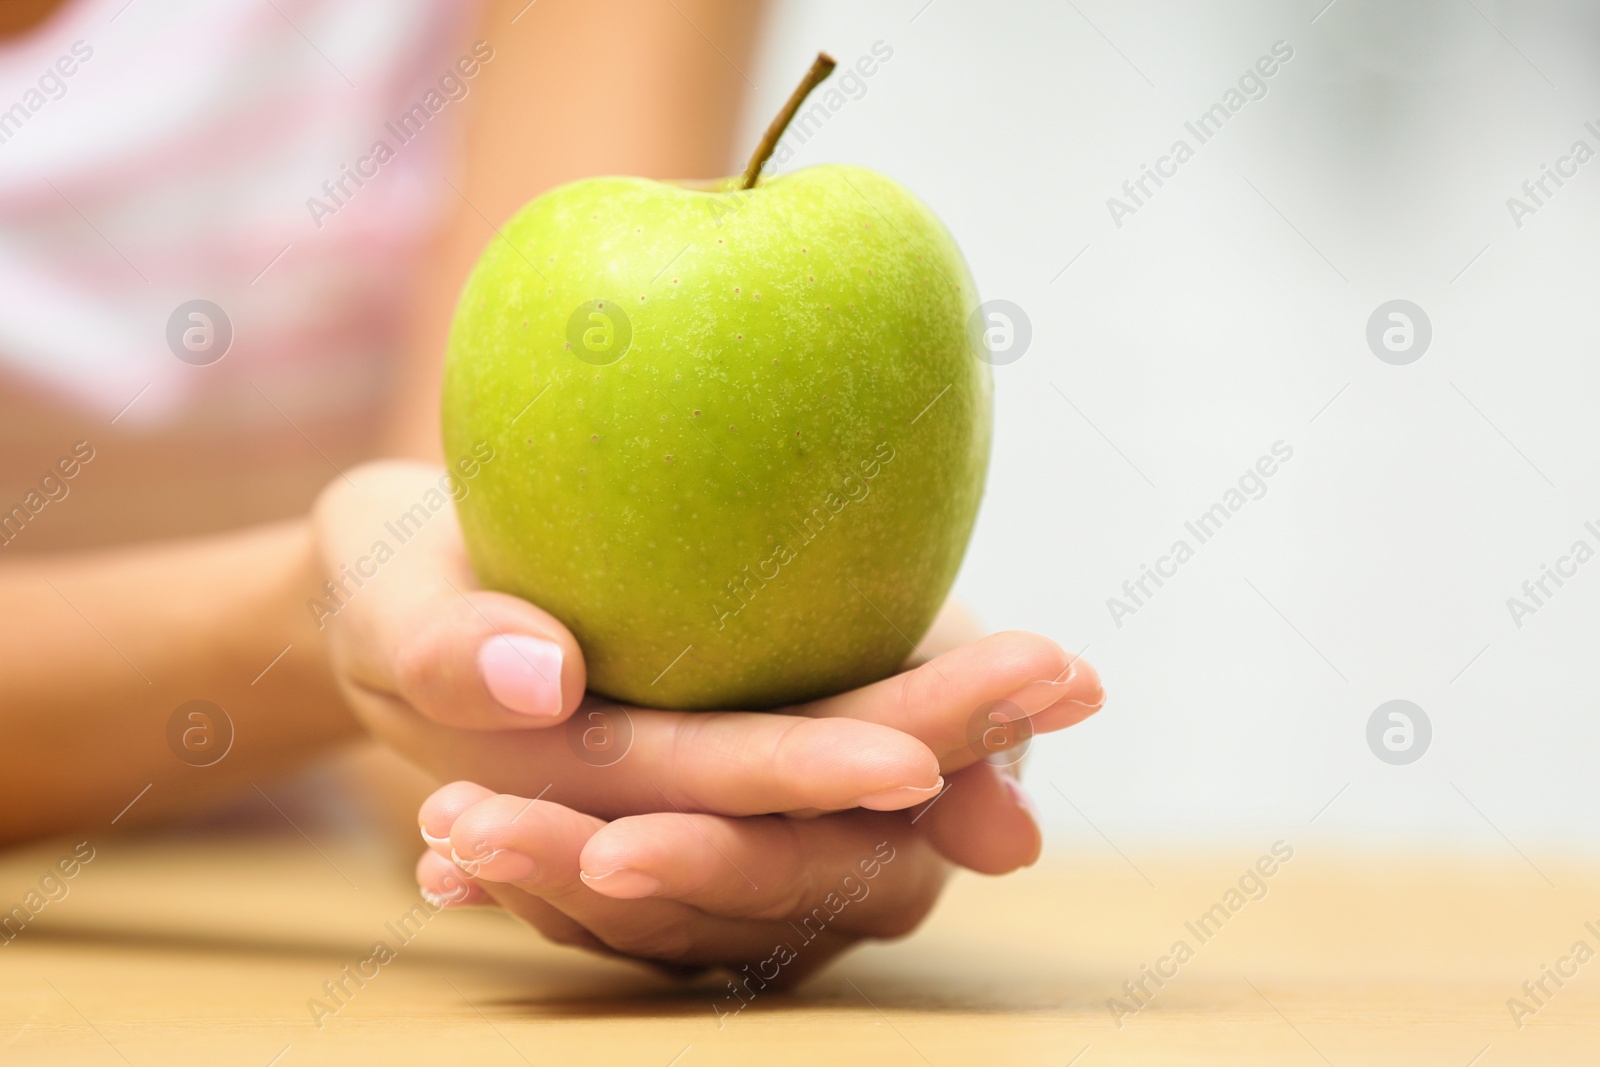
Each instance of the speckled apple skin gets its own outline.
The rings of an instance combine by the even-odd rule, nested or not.
[[[826,164],[765,181],[749,192],[705,191],[637,178],[599,177],[556,188],[527,204],[488,245],[464,289],[452,327],[443,392],[443,444],[452,464],[485,440],[497,449],[457,508],[472,563],[483,586],[527,598],[570,626],[585,653],[591,690],[634,705],[678,709],[771,708],[843,691],[885,677],[910,655],[949,592],[971,534],[985,479],[992,425],[992,382],[967,326],[978,297],[955,241],[926,206],[898,183],[867,169]],[[625,314],[633,335],[623,358],[604,366],[579,359],[568,337],[574,310],[595,299]]]

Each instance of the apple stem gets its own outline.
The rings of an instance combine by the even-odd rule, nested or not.
[[[819,52],[815,60],[798,86],[768,128],[746,168],[740,188],[746,190],[753,188],[759,180],[761,169],[776,149],[778,143],[798,110],[811,91],[831,74],[837,62],[825,52]]]

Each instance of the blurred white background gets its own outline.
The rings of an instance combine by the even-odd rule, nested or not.
[[[1600,13],[1577,4],[1357,0],[1213,4],[806,1],[786,3],[768,30],[743,140],[752,144],[819,47],[849,65],[878,46],[893,54],[802,142],[791,132],[785,170],[830,160],[860,163],[900,179],[929,202],[962,244],[984,297],[1015,301],[1032,320],[1032,344],[1017,362],[997,367],[997,428],[989,491],[957,590],[992,628],[1038,629],[1094,661],[1109,687],[1107,710],[1081,726],[1035,743],[1027,776],[1054,847],[1303,840],[1397,847],[1596,852],[1600,749],[1594,680],[1600,560],[1587,563],[1518,628],[1506,603],[1581,538],[1600,551],[1600,437],[1591,414],[1600,395],[1594,309],[1600,159],[1534,203],[1521,189],[1582,142],[1600,152]],[[1294,455],[1144,606],[1117,625],[1106,603],[1186,532],[1278,440]],[[1389,699],[1415,701],[1433,724],[1428,751],[1408,766],[1383,763],[1367,745],[1367,719]],[[1365,340],[1369,316],[1391,299],[1413,300],[1432,322],[1432,345],[1408,366],[1381,362]],[[1294,53],[1206,144],[1186,130],[1279,41]],[[1182,137],[1196,153],[1118,227],[1106,203]],[[1538,210],[1516,222],[1506,200],[1514,194]]]

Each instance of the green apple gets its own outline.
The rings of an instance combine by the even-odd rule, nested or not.
[[[596,177],[551,190],[523,207],[490,244],[466,283],[452,327],[444,383],[442,431],[451,466],[486,440],[498,450],[456,506],[472,563],[483,586],[529,599],[569,625],[585,652],[590,689],[627,703],[662,708],[765,708],[839,692],[886,676],[908,657],[949,593],[971,532],[984,483],[991,433],[991,381],[968,324],[978,297],[951,235],[925,205],[896,182],[866,169],[827,164],[760,181],[758,160],[747,177],[700,188],[629,177]]]

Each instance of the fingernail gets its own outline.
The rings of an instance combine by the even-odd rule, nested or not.
[[[1028,818],[1033,828],[1034,844],[1028,859],[1020,865],[1027,867],[1034,864],[1042,853],[1043,839],[1038,812],[1031,797],[1021,786],[1019,782],[1007,774],[1002,773],[1000,777],[1014,803]]]
[[[499,882],[516,882],[528,880],[538,871],[538,865],[532,857],[514,850],[500,849],[491,852],[485,857],[474,859],[461,858],[453,849],[450,854],[451,861],[471,878]]]
[[[1082,721],[1100,710],[1104,706],[1106,695],[1098,674],[1091,665],[1079,658],[1074,659],[1064,678],[1054,684],[1057,699],[1039,705],[1030,715],[1030,725],[1035,734],[1060,730]]]
[[[426,886],[419,886],[421,897],[437,908],[458,908],[478,906],[486,903],[491,899],[484,890],[469,882],[460,881],[452,876],[447,882],[444,891]]]
[[[1039,820],[1038,810],[1033,800],[1016,779],[1007,774],[1001,773],[1000,778],[1014,803],[1028,815],[1037,826]]]
[[[899,810],[932,798],[940,792],[944,785],[944,780],[941,775],[931,787],[903,787],[881,791],[858,798],[855,802],[856,806],[873,810],[886,811]]]
[[[484,642],[478,653],[478,662],[483,679],[491,695],[501,704],[511,710],[531,716],[553,718],[561,713],[561,675],[562,657],[560,647],[549,641],[524,635],[498,635]]]
[[[580,872],[580,879],[592,889],[614,899],[635,899],[656,895],[663,886],[659,879],[631,868],[621,868],[598,874]]]
[[[435,892],[426,887],[420,887],[420,893],[422,898],[435,908],[445,909],[465,906],[469,894],[459,893],[455,896]]]
[[[427,846],[434,852],[446,857],[450,856],[450,842],[448,837],[439,838],[431,836],[423,826],[420,830],[421,836]]]
[[[1051,706],[1069,694],[1070,684],[1067,680],[1044,679],[1029,682],[996,703],[990,712],[991,716],[1007,711],[1003,717],[1008,721],[1031,716]]]

